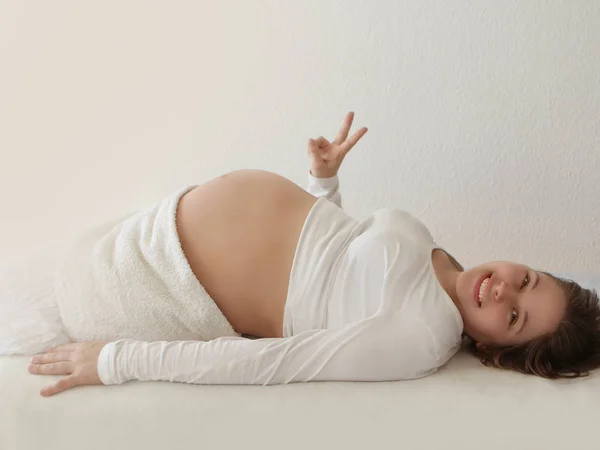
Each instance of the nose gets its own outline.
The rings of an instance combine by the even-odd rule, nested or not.
[[[513,292],[510,286],[505,282],[501,281],[496,288],[495,292],[493,294],[493,300],[497,302],[504,302],[508,300],[513,296]]]

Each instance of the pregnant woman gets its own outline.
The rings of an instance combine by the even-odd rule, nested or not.
[[[360,221],[343,211],[337,174],[344,157],[367,131],[364,127],[349,137],[353,114],[349,113],[334,141],[309,139],[310,170],[308,192],[281,176],[263,171],[235,171],[198,186],[183,189],[150,209],[98,228],[56,252],[57,263],[35,266],[54,269],[39,272],[14,269],[4,296],[12,295],[1,321],[0,354],[38,354],[32,357],[30,373],[66,376],[40,393],[46,397],[78,385],[123,383],[129,380],[159,380],[203,384],[274,384],[322,380],[380,381],[419,378],[433,373],[457,352],[464,337],[470,339],[472,349],[486,364],[550,378],[580,376],[600,365],[600,313],[597,294],[574,283],[521,264],[494,261],[466,270],[435,242],[425,225],[401,209],[383,209]]]

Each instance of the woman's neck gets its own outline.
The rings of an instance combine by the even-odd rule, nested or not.
[[[442,287],[458,308],[459,306],[458,296],[456,287],[458,278],[465,269],[452,256],[440,249],[434,249],[432,256],[432,260],[436,276]]]

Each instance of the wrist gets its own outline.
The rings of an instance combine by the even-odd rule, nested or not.
[[[321,178],[323,179],[336,177],[337,175],[337,171],[331,170],[317,170],[311,169],[309,172],[310,175],[315,178]]]
[[[340,183],[339,178],[335,175],[328,177],[319,177],[312,175],[309,171],[308,187],[311,192],[315,192],[319,191],[323,189],[327,191],[333,190],[338,188]]]

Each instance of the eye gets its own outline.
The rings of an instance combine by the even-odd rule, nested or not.
[[[512,311],[510,326],[514,325],[517,321],[519,316],[518,313],[518,312],[514,307]]]
[[[522,289],[526,287],[529,283],[530,279],[529,275],[526,275],[521,286]]]

